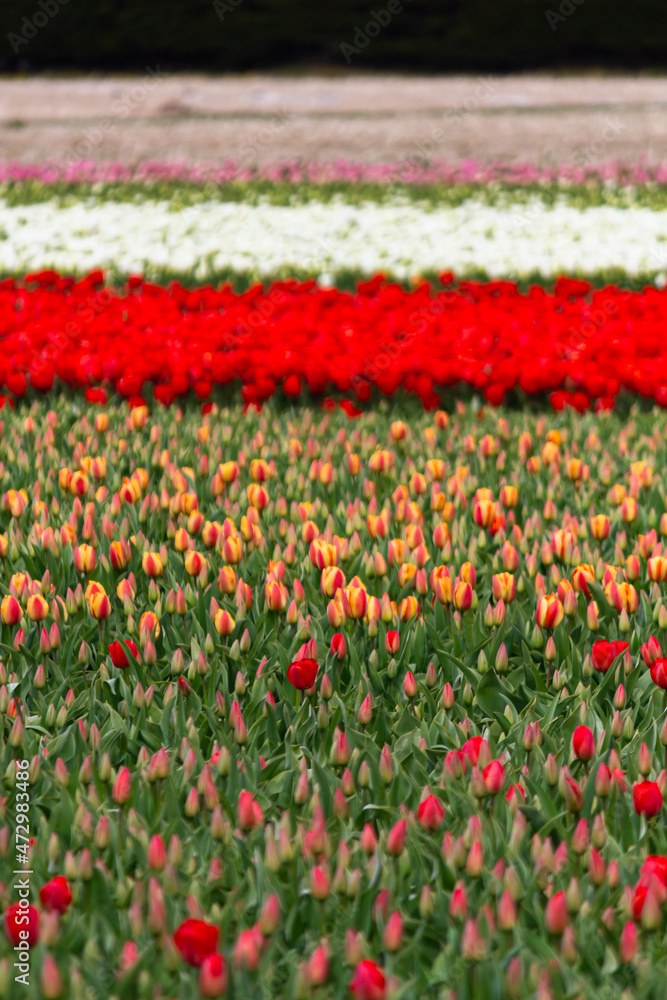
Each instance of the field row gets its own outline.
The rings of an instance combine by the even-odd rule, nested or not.
[[[315,282],[285,281],[237,292],[228,285],[190,289],[174,283],[164,288],[134,275],[123,287],[104,286],[101,271],[79,280],[46,271],[0,282],[0,320],[5,330],[0,385],[17,398],[29,391],[46,392],[59,382],[87,391],[91,399],[114,391],[143,403],[144,393],[167,406],[192,390],[202,400],[240,389],[244,404],[261,403],[276,393],[289,404],[306,397],[347,396],[350,410],[399,391],[415,395],[429,410],[458,394],[474,394],[495,405],[531,396],[550,401],[555,410],[569,405],[578,410],[612,408],[619,397],[637,397],[667,405],[667,356],[664,337],[667,292],[648,287],[637,293],[610,285],[597,289],[582,281],[561,278],[550,292],[536,285],[523,293],[511,282],[457,282],[451,272],[443,272],[436,283],[419,282],[407,290],[379,275],[350,292],[319,288]]]
[[[121,276],[139,272],[153,278],[169,272],[204,282],[226,272],[254,277],[305,274],[332,284],[343,271],[369,276],[382,270],[401,280],[450,268],[460,275],[483,272],[492,277],[520,277],[609,272],[663,277],[667,266],[667,211],[603,206],[580,209],[558,202],[551,207],[538,199],[502,207],[471,199],[456,207],[432,207],[401,201],[353,205],[339,201],[284,205],[208,201],[179,207],[167,201],[116,202],[86,198],[13,206],[0,201],[0,273],[16,274],[48,267],[69,273],[83,273],[99,266]]]
[[[667,891],[667,838],[661,817],[665,790],[665,558],[667,435],[653,416],[555,414],[552,420],[465,407],[391,420],[379,410],[351,422],[343,411],[220,410],[216,404],[167,410],[86,404],[81,411],[55,394],[49,401],[6,411],[0,440],[2,597],[0,877],[7,942],[0,943],[0,982],[7,984],[16,948],[45,997],[82,998],[102,989],[119,997],[353,997],[357,1000],[588,996],[605,986],[610,996],[658,997],[667,950],[662,920]],[[15,870],[24,868],[29,889],[18,891]]]

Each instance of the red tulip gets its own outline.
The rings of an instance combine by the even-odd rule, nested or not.
[[[69,884],[65,876],[60,875],[55,877],[41,888],[39,893],[40,901],[44,909],[48,911],[54,911],[61,914],[65,913],[72,901],[72,895]]]
[[[659,687],[664,690],[667,690],[667,658],[658,657],[654,660],[650,667],[650,675],[653,682]]]
[[[450,898],[449,909],[449,915],[454,919],[460,919],[465,920],[468,912],[467,896],[464,884],[462,882],[458,882],[455,887]]]
[[[138,653],[137,645],[130,640],[123,640],[123,643],[116,640],[108,646],[109,654],[114,666],[118,668],[127,668],[129,663],[124,646],[128,648],[136,660]]]
[[[291,685],[298,690],[308,690],[314,685],[318,670],[318,664],[316,660],[311,658],[305,658],[292,662],[288,668],[287,673],[287,678]]]
[[[335,633],[331,640],[330,649],[330,654],[341,660],[345,658],[347,649],[346,646],[345,636],[341,633]]]
[[[386,994],[386,982],[384,973],[374,961],[364,960],[357,965],[349,989],[356,1000],[385,1000]]]
[[[15,947],[27,943],[30,948],[38,942],[40,926],[40,915],[38,910],[35,906],[29,905],[13,904],[5,910],[5,932],[10,943]]]
[[[384,948],[389,951],[399,951],[403,942],[403,920],[400,911],[394,911],[389,917],[386,924],[383,937]]]
[[[564,891],[558,891],[548,900],[545,913],[545,921],[546,927],[549,933],[559,935],[563,933],[568,922],[567,904]]]
[[[467,740],[462,747],[461,752],[468,760],[472,766],[477,766],[481,750],[484,746],[488,751],[488,745],[482,736],[475,736]]]
[[[263,818],[263,812],[260,806],[254,799],[251,792],[245,790],[240,793],[237,808],[237,815],[239,827],[243,830],[251,830],[262,822]]]
[[[257,969],[260,962],[263,938],[256,924],[254,927],[240,932],[234,947],[234,965],[238,968],[245,968],[252,971]]]
[[[311,892],[314,898],[319,900],[323,900],[327,899],[331,891],[331,884],[329,876],[325,866],[317,865],[312,868],[310,876],[310,884]]]
[[[658,855],[648,855],[642,866],[641,873],[642,877],[655,876],[667,890],[667,857]]]
[[[387,842],[387,850],[391,855],[398,856],[404,851],[407,834],[407,820],[401,819],[393,826],[388,835]]]
[[[493,760],[482,770],[482,778],[486,791],[491,795],[497,794],[502,788],[505,778],[503,764],[498,760]]]
[[[202,998],[217,998],[223,996],[227,989],[227,972],[225,959],[222,955],[215,953],[206,955],[200,966],[199,985],[200,994]]]
[[[604,640],[597,640],[592,647],[592,657],[594,669],[600,672],[607,672],[616,658],[623,653],[629,648],[629,643],[621,640],[617,640],[609,642]]]
[[[444,810],[438,799],[430,793],[420,804],[417,811],[417,818],[419,822],[425,829],[432,830],[436,830],[440,828],[444,818]]]
[[[621,933],[619,948],[620,955],[622,963],[628,963],[632,962],[636,955],[637,949],[637,932],[635,924],[631,921],[627,921],[625,924]]]
[[[112,797],[115,802],[119,804],[124,804],[130,799],[132,779],[129,768],[123,767],[119,771],[112,788]]]
[[[663,796],[657,783],[647,780],[637,783],[633,787],[633,803],[635,811],[638,815],[643,815],[649,819],[659,814],[663,805]]]
[[[583,724],[575,728],[572,739],[572,746],[575,756],[580,760],[586,762],[591,760],[595,754],[595,740],[592,731]]]
[[[188,918],[179,926],[174,934],[174,944],[185,962],[194,967],[201,967],[205,958],[216,952],[218,941],[218,927],[199,919]]]
[[[398,631],[394,630],[390,630],[386,633],[385,640],[385,647],[388,654],[394,656],[399,652],[400,646],[400,639]]]
[[[641,647],[641,654],[646,666],[650,667],[654,661],[662,656],[662,652],[660,644],[656,638],[652,636]]]

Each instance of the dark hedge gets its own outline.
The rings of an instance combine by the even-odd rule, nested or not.
[[[148,66],[170,69],[239,70],[299,65],[425,71],[503,71],[555,67],[662,68],[667,57],[667,6],[663,0],[448,0],[339,0],[335,4],[310,0],[0,0],[0,66],[3,70],[53,68],[142,69]]]

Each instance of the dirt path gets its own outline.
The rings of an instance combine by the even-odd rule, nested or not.
[[[546,164],[614,159],[633,161],[645,154],[651,161],[667,159],[667,78],[509,76],[416,78],[395,76],[289,77],[258,75],[215,77],[163,74],[153,66],[142,77],[0,78],[0,158],[30,161],[81,159],[136,161],[150,159],[197,161],[232,159],[250,163],[295,158],[330,160],[338,158],[378,162],[423,156],[427,158],[532,161]]]

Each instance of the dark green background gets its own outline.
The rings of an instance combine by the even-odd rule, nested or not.
[[[52,68],[142,69],[159,64],[161,69],[201,69],[223,71],[286,66],[347,67],[339,44],[352,44],[356,27],[368,22],[371,11],[385,9],[387,0],[338,0],[243,0],[220,20],[210,0],[70,0],[16,54],[7,35],[22,32],[22,19],[39,12],[38,0],[0,0],[0,67],[6,70]],[[351,62],[352,69],[402,69],[418,71],[511,70],[558,67],[640,68],[659,69],[667,66],[667,4],[662,0],[584,0],[576,7],[572,0],[406,0],[404,8]],[[551,28],[545,11],[557,12],[563,3],[573,11]]]

